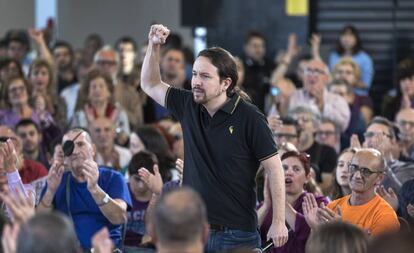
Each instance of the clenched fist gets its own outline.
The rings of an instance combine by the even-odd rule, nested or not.
[[[148,36],[149,42],[151,42],[155,45],[160,45],[165,43],[166,39],[170,33],[170,30],[166,27],[160,24],[156,24],[151,26],[150,31]]]

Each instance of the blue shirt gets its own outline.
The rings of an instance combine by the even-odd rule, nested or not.
[[[53,200],[53,205],[55,209],[72,217],[76,233],[82,248],[87,249],[91,248],[91,241],[92,237],[97,231],[106,226],[109,229],[110,237],[118,248],[122,241],[122,225],[114,225],[103,215],[88,189],[86,182],[82,183],[77,182],[71,174],[71,172],[65,172],[62,177],[62,181],[57,190]],[[118,172],[107,167],[99,167],[99,174],[98,185],[113,199],[122,199],[128,204],[128,211],[131,207],[131,197],[126,183],[122,175]],[[70,215],[66,197],[67,184],[69,181],[70,203]],[[42,197],[46,191],[46,189],[43,190]]]
[[[373,66],[373,62],[371,58],[366,52],[361,50],[357,53],[353,55],[352,56],[353,61],[355,61],[358,65],[360,69],[361,73],[361,79],[366,86],[367,87],[366,89],[356,88],[354,90],[357,95],[364,96],[368,96],[368,92],[373,80],[374,70]],[[329,68],[332,70],[334,67],[340,60],[343,56],[338,54],[337,52],[332,52],[329,56]]]

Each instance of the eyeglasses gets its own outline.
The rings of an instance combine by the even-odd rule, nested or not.
[[[381,174],[384,172],[382,171],[373,171],[370,169],[366,167],[361,167],[355,164],[348,163],[348,171],[352,174],[356,173],[358,170],[362,176],[366,178],[369,177],[374,174]]]
[[[112,66],[116,65],[116,61],[106,60],[99,60],[98,59],[97,64],[101,66],[106,66],[104,65],[108,66]]]
[[[25,90],[25,86],[16,86],[18,87],[13,87],[9,88],[9,92],[15,94],[19,92],[23,92]]]
[[[319,69],[306,68],[304,72],[306,76],[307,75],[324,75],[328,74],[323,70]]]
[[[336,131],[317,131],[316,134],[322,136],[322,135],[325,136],[329,136],[337,134],[334,132]]]
[[[391,135],[384,132],[365,132],[364,135],[365,138],[373,138],[375,136],[379,137],[380,136],[385,136],[389,138],[393,137]]]
[[[280,139],[284,138],[289,141],[290,140],[296,139],[298,136],[296,134],[280,133],[273,133],[273,136],[276,138]]]
[[[414,121],[401,120],[396,123],[401,127],[405,127],[414,128]]]

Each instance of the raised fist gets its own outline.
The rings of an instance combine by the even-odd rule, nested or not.
[[[150,31],[148,37],[149,41],[156,45],[159,44],[164,44],[170,32],[170,30],[166,27],[160,24],[156,24],[151,26]]]

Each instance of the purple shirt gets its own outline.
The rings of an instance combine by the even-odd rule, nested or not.
[[[149,201],[143,202],[139,201],[135,199],[128,183],[128,188],[130,192],[132,201],[132,209],[128,213],[128,219],[126,235],[124,244],[127,246],[137,246],[141,244],[142,237],[145,233],[145,224],[144,219],[145,213],[149,203]]]
[[[286,244],[280,248],[273,248],[268,252],[277,253],[305,253],[305,246],[311,230],[306,221],[303,215],[303,211],[302,206],[303,198],[307,192],[303,192],[293,204],[293,208],[298,212],[296,216],[295,226],[294,230],[289,231],[289,238]],[[267,234],[272,222],[272,209],[270,209],[265,218],[260,228],[260,235],[261,233],[262,242],[265,242]],[[328,204],[329,202],[325,196],[315,195],[316,200],[318,204],[318,207],[321,202]]]
[[[35,192],[33,187],[29,184],[24,185],[22,181],[19,173],[17,169],[15,171],[11,173],[7,173],[8,187],[8,194],[17,194],[18,191],[23,192],[26,197],[31,197],[34,204],[35,202]],[[9,210],[7,206],[6,207],[6,216],[13,220],[13,216],[11,212]]]
[[[4,109],[6,110],[0,110],[0,123],[4,125],[6,125],[12,128],[14,128],[17,123],[21,120],[20,115],[19,115],[12,110],[8,109]],[[31,119],[40,126],[41,126],[41,121],[49,123],[53,122],[53,119],[49,112],[45,112],[45,116],[43,120],[41,120],[36,110],[34,108],[32,111]]]

